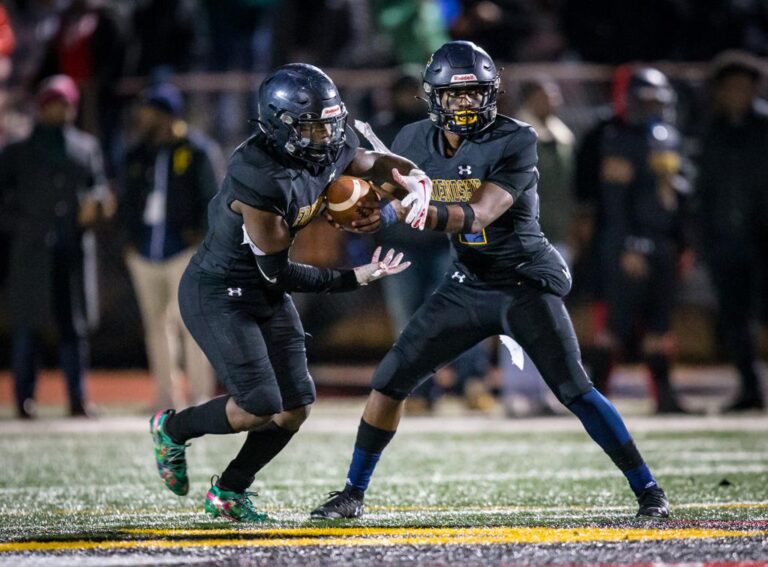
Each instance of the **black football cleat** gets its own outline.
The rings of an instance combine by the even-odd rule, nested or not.
[[[639,508],[636,516],[640,518],[642,517],[659,518],[668,518],[670,514],[669,507],[669,503],[663,489],[657,486],[653,486],[644,490],[637,498],[639,504]]]
[[[343,491],[335,491],[328,494],[329,498],[326,502],[311,512],[311,518],[316,519],[329,520],[358,518],[362,516],[364,511],[364,492],[351,486],[346,486]]]

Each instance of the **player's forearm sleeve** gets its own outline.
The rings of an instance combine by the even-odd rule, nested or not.
[[[310,292],[342,292],[357,289],[359,285],[353,270],[341,270],[316,267],[293,262],[288,259],[288,249],[275,254],[255,256],[257,267],[264,282],[270,287],[283,289],[287,291]]]

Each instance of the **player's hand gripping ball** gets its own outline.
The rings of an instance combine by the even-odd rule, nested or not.
[[[374,211],[378,210],[378,196],[366,180],[351,176],[340,176],[328,185],[325,191],[328,212],[333,221],[344,227],[349,227],[352,221],[361,221]]]

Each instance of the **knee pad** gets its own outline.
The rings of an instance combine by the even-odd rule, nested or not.
[[[309,383],[310,382],[308,390],[305,395],[305,397],[302,401],[302,406],[311,406],[316,400],[317,395],[316,392],[316,388],[314,380],[310,379]]]
[[[426,376],[416,376],[411,372],[408,371],[406,358],[397,348],[393,348],[386,355],[377,368],[374,374],[371,385],[373,389],[387,396],[397,400],[405,400]]]
[[[258,387],[246,393],[239,393],[234,396],[235,401],[240,408],[249,413],[256,416],[266,416],[278,414],[283,411],[283,407],[281,395],[279,389],[276,385],[262,386]]]
[[[316,388],[313,379],[307,373],[306,380],[299,381],[297,379],[288,390],[283,389],[283,411],[291,411],[303,407],[312,405],[316,400]]]

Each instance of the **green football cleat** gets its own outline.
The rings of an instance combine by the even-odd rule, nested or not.
[[[166,486],[175,494],[182,496],[188,494],[189,488],[185,451],[189,444],[183,444],[175,443],[164,430],[164,425],[169,416],[174,414],[174,410],[157,411],[150,421],[150,431],[154,444],[154,453],[158,471]]]
[[[258,512],[249,497],[256,494],[252,492],[243,492],[241,493],[225,490],[218,486],[212,479],[212,486],[206,496],[205,507],[205,512],[214,518],[220,517],[227,520],[238,522],[251,522],[253,523],[264,522],[268,520],[267,514]]]

